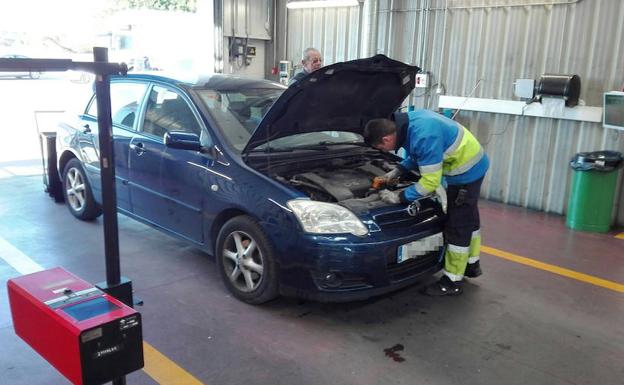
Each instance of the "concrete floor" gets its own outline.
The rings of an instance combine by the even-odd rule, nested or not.
[[[122,273],[132,279],[136,293],[146,304],[138,308],[144,317],[144,340],[205,384],[507,384],[555,385],[562,384],[624,384],[624,298],[622,293],[488,255],[482,255],[483,276],[466,284],[464,296],[453,298],[431,298],[419,294],[417,286],[369,301],[344,304],[323,304],[282,298],[261,306],[249,306],[231,297],[220,281],[213,257],[120,215],[119,224]],[[43,192],[40,176],[11,176],[6,173],[0,179],[0,238],[46,268],[61,266],[91,283],[105,280],[101,219],[89,224],[72,218],[63,204],[56,204]],[[484,245],[619,283],[624,283],[624,241],[611,234],[590,234],[573,232],[565,228],[564,218],[488,202],[482,202]],[[7,301],[6,280],[19,274],[0,258],[0,383],[12,385],[64,384],[69,383],[14,334]],[[128,384],[156,384],[143,370],[128,376]],[[397,361],[383,352],[399,344],[405,348],[396,352]]]

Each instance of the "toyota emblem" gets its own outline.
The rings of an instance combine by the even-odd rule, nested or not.
[[[420,209],[420,205],[418,201],[413,201],[407,208],[407,213],[411,216],[413,217],[417,215]]]

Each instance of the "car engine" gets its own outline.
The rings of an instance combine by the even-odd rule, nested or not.
[[[275,165],[266,170],[270,176],[301,191],[314,200],[337,203],[346,207],[357,213],[366,211],[370,209],[388,205],[379,198],[379,190],[372,188],[373,179],[386,173],[395,167],[399,159],[391,155],[374,153],[355,156],[350,156],[327,158],[322,160],[300,161],[286,165]],[[405,188],[419,179],[418,174],[413,172],[403,176],[397,185],[388,188],[393,190]]]

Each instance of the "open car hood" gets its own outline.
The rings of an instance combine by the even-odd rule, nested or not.
[[[387,118],[398,108],[415,86],[415,74],[421,69],[417,67],[393,60],[383,55],[377,55],[373,57],[338,63],[323,67],[289,87],[273,104],[253,133],[242,153],[275,139],[302,133],[338,130],[362,134],[365,123],[374,118]]]

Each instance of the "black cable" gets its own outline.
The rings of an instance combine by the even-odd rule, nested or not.
[[[426,96],[427,94],[431,93],[431,91],[435,88],[433,87],[437,87],[439,83],[437,83],[429,87],[429,89],[422,93],[417,95],[415,94],[414,96],[415,98],[422,97]]]
[[[517,116],[514,118],[510,118],[505,125],[502,131],[495,133],[490,134],[487,141],[482,143],[482,145],[486,145],[489,144],[493,137],[495,136],[504,134],[509,127],[510,123],[517,121],[519,118],[525,116],[524,113],[525,109],[527,108],[529,104],[525,104],[522,109],[521,114]]]
[[[431,93],[432,90],[440,84],[441,83],[435,83],[426,91],[420,94],[412,96],[415,98],[423,97]],[[409,107],[409,105],[407,106],[403,106],[399,107],[398,111],[400,111]]]
[[[611,134],[612,140],[616,141],[619,140],[619,139],[623,132],[619,130],[615,129],[611,129],[612,133]]]

